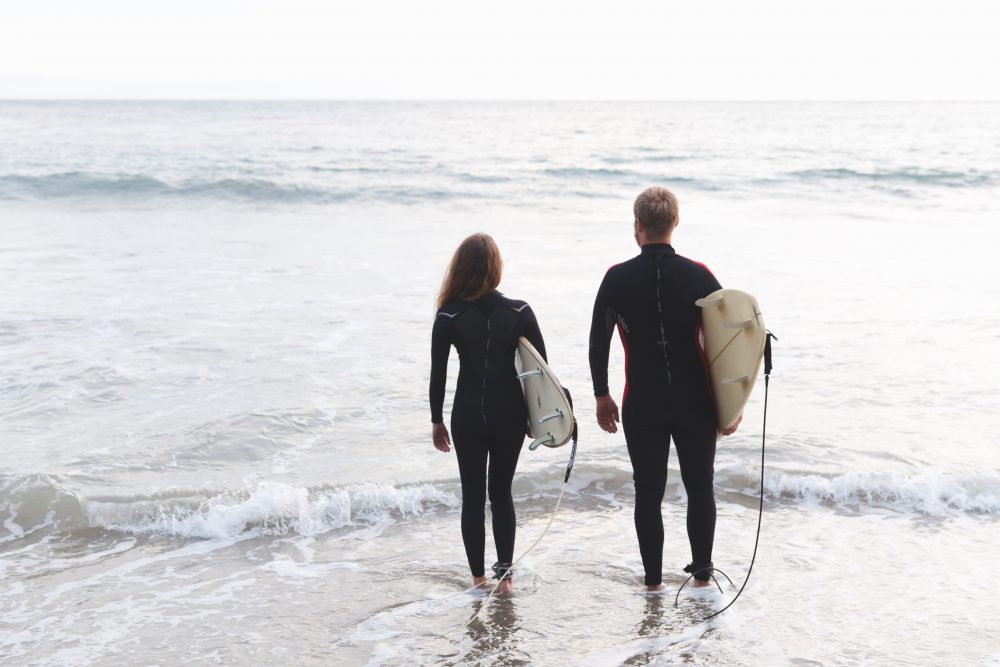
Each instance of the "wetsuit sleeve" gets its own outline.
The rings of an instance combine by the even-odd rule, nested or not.
[[[530,306],[522,310],[521,314],[522,318],[523,334],[535,348],[546,362],[548,362],[546,349],[543,338],[535,315]]]
[[[589,361],[595,396],[600,397],[609,394],[608,379],[608,366],[611,336],[614,325],[617,320],[617,315],[610,303],[611,287],[608,273],[606,274],[599,289],[595,300],[589,339]]]
[[[432,360],[429,390],[429,397],[433,423],[443,423],[443,408],[448,360],[450,352],[451,339],[449,322],[443,317],[436,317],[432,331],[431,356]]]

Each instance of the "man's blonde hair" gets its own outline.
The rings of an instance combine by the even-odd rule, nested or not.
[[[635,200],[633,209],[635,217],[647,235],[652,238],[661,238],[665,236],[677,225],[679,218],[679,206],[676,196],[665,187],[650,187],[643,191]]]

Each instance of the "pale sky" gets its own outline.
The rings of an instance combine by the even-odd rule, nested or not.
[[[620,0],[613,2],[550,0],[479,2],[473,0],[85,0],[0,0],[0,98],[595,99],[919,99],[1000,100],[1000,2],[989,0]]]

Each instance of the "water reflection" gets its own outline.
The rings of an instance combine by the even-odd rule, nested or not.
[[[672,634],[689,626],[691,621],[686,613],[677,614],[671,612],[674,608],[673,600],[660,595],[646,596],[643,614],[633,632],[638,639],[665,640]],[[695,657],[689,649],[676,645],[686,643],[679,638],[674,642],[651,642],[646,650],[631,656],[622,663],[626,665],[646,665],[652,663],[665,652],[680,651],[671,655],[671,662],[688,664],[695,661]]]
[[[514,598],[493,598],[485,601],[479,600],[473,603],[473,613],[477,612],[484,603],[487,607],[466,629],[466,634],[473,641],[473,645],[460,660],[459,664],[476,664],[481,662],[492,664],[518,666],[531,664],[530,656],[518,648],[521,626],[518,621]]]
[[[648,637],[657,637],[667,633],[672,629],[667,621],[664,617],[664,610],[668,607],[664,603],[664,597],[661,595],[651,595],[646,597],[643,615],[636,627],[635,633],[639,638]]]

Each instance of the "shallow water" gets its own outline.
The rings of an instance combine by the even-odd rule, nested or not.
[[[523,104],[3,103],[0,107],[0,279],[5,286],[0,324],[0,656],[13,664],[292,663],[304,664],[986,664],[1000,660],[1000,603],[989,567],[1000,545],[1000,459],[996,447],[1000,394],[994,361],[1000,344],[994,222],[1000,209],[1000,127],[996,105]],[[591,301],[605,267],[632,255],[630,203],[649,183],[667,183],[682,197],[678,252],[708,263],[723,284],[755,292],[778,341],[768,407],[768,449],[762,543],[749,585],[734,607],[709,623],[699,621],[734,593],[676,592],[688,556],[675,463],[665,502],[667,597],[638,596],[641,569],[631,516],[633,491],[623,437],[600,433],[593,416],[586,349]],[[477,610],[483,599],[462,592],[469,579],[458,531],[460,497],[455,462],[430,447],[426,395],[434,292],[449,255],[462,236],[481,229],[495,235],[505,256],[504,292],[533,303],[555,368],[577,399],[582,436],[578,461],[556,522],[517,575],[515,599],[489,601],[478,622],[445,637]],[[741,584],[754,546],[763,394],[759,385],[738,435],[723,441],[718,453],[716,564]],[[520,553],[549,520],[568,451],[524,452],[515,485]],[[612,392],[622,390],[621,350],[612,351]]]

